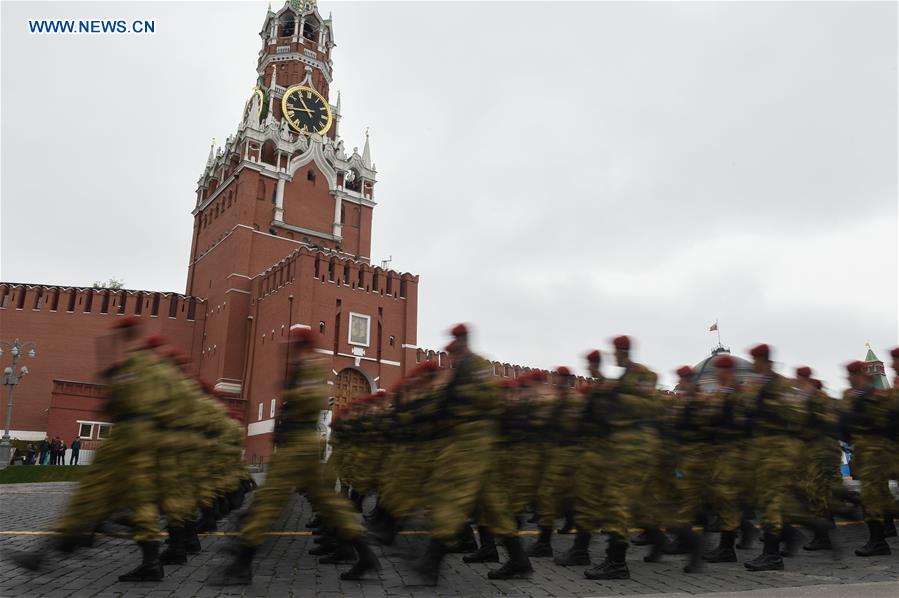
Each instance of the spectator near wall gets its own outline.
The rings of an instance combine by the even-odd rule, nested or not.
[[[80,451],[81,443],[80,437],[75,437],[72,442],[71,447],[71,454],[69,462],[69,465],[78,465],[79,455]]]

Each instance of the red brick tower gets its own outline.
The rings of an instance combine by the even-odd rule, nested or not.
[[[279,342],[293,326],[309,326],[321,334],[320,351],[332,356],[336,402],[386,385],[401,376],[416,354],[417,276],[371,267],[371,233],[376,178],[367,133],[362,154],[355,149],[348,157],[340,133],[340,100],[331,103],[333,33],[331,20],[322,18],[314,2],[290,2],[266,16],[260,35],[262,40],[257,66],[257,84],[244,107],[237,133],[229,137],[221,149],[212,148],[198,184],[186,293],[207,299],[208,311],[198,360],[202,374],[231,396],[247,400],[249,453],[264,457],[284,365]]]

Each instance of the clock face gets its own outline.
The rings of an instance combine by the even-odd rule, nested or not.
[[[287,90],[282,99],[282,111],[292,128],[299,132],[307,134],[315,133],[323,134],[331,127],[332,117],[330,108],[324,98],[316,91],[306,86],[294,86]]]

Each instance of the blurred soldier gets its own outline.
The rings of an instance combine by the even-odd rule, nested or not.
[[[606,424],[603,410],[607,408],[607,397],[610,390],[601,372],[601,351],[593,349],[586,357],[589,372],[592,382],[584,389],[585,403],[581,424],[578,431],[583,447],[574,479],[574,510],[576,533],[572,547],[562,555],[556,558],[556,563],[563,566],[590,565],[589,547],[593,529],[599,525],[602,505],[601,492],[607,476],[612,474],[607,465],[607,456],[611,449],[608,443],[609,428]]]
[[[862,504],[869,537],[865,545],[855,551],[855,555],[865,557],[892,554],[884,535],[884,518],[893,512],[895,505],[889,490],[889,480],[895,468],[898,448],[896,439],[895,418],[888,393],[879,393],[874,389],[872,377],[863,361],[852,361],[847,367],[850,388],[844,393],[845,409],[842,426],[844,441],[854,444],[853,468],[860,480]]]
[[[286,501],[295,488],[304,492],[314,510],[318,512],[324,524],[336,530],[342,541],[351,544],[358,556],[356,564],[349,570],[341,574],[341,579],[356,580],[379,568],[378,560],[365,541],[363,528],[354,515],[348,502],[329,488],[323,487],[320,472],[320,436],[317,426],[321,410],[327,408],[324,370],[313,353],[315,338],[309,329],[298,328],[291,331],[288,347],[289,370],[285,385],[280,414],[275,431],[275,441],[279,449],[273,456],[265,483],[257,493],[244,522],[232,562],[213,574],[209,581],[214,585],[249,584],[252,578],[252,559],[266,532],[279,515]]]
[[[546,551],[545,557],[553,555],[550,540],[554,523],[557,517],[564,515],[572,510],[574,494],[571,490],[571,481],[574,477],[581,449],[578,431],[583,413],[584,401],[573,387],[574,377],[569,368],[562,366],[556,369],[552,402],[549,407],[546,418],[547,426],[544,436],[548,444],[545,463],[538,488],[537,499],[538,526],[540,530],[540,536],[536,546]],[[537,556],[545,556],[532,548],[530,554]]]
[[[129,508],[131,512],[132,536],[141,548],[142,562],[137,568],[119,577],[119,581],[159,581],[165,576],[159,557],[159,495],[156,476],[156,449],[163,440],[153,417],[156,402],[165,389],[157,376],[155,348],[164,343],[161,339],[154,337],[139,345],[138,318],[130,316],[121,319],[112,334],[101,340],[99,361],[105,365],[101,375],[107,386],[107,412],[114,424],[110,436],[97,452],[91,476],[79,484],[68,507],[54,527],[59,536],[52,538],[51,547],[63,552],[71,552],[82,543],[83,537],[121,508]],[[49,551],[41,550],[36,552],[13,555],[14,562],[32,570],[39,569]]]
[[[658,455],[657,419],[660,412],[660,403],[655,393],[657,376],[647,368],[631,360],[631,339],[626,336],[618,336],[613,342],[617,364],[625,370],[605,398],[605,408],[600,408],[600,416],[610,431],[608,442],[607,468],[598,511],[601,515],[604,530],[609,536],[606,560],[585,572],[588,579],[626,579],[630,577],[625,558],[628,545],[627,538],[628,525],[634,523],[644,527],[656,525],[657,521],[651,521],[652,514],[645,510],[646,503],[641,497],[641,493],[652,489],[652,474],[657,471],[654,460]],[[578,525],[582,529],[590,529],[582,525]]]
[[[700,541],[691,528],[693,522],[710,502],[709,491],[715,459],[717,455],[713,427],[714,410],[708,397],[699,396],[694,370],[687,365],[676,370],[679,380],[677,387],[678,393],[677,413],[675,425],[679,447],[679,466],[682,476],[678,481],[679,509],[674,518],[673,530],[677,534],[679,544],[689,547],[691,558],[683,570],[688,573],[700,572],[703,562],[698,558]],[[712,363],[716,368],[716,377],[719,370],[724,370],[722,359],[730,356],[720,356]],[[651,560],[655,554],[651,553],[646,560]]]
[[[797,367],[795,385],[798,393],[805,399],[807,418],[801,436],[804,442],[803,459],[803,476],[800,483],[802,495],[811,515],[821,521],[830,521],[830,526],[818,525],[814,527],[815,534],[812,540],[802,548],[808,551],[833,549],[828,528],[833,528],[832,508],[831,501],[835,491],[843,485],[839,475],[839,461],[840,449],[836,438],[837,430],[837,412],[830,398],[821,390],[820,383],[812,378],[812,369],[806,366]]]
[[[493,383],[491,364],[471,351],[468,345],[468,329],[462,323],[452,329],[454,339],[447,348],[453,363],[452,377],[445,389],[437,422],[445,427],[445,443],[436,458],[427,491],[431,501],[432,538],[422,559],[415,563],[414,568],[430,584],[436,584],[441,562],[447,551],[447,544],[454,539],[467,524],[469,516],[479,508],[479,523],[486,526],[494,536],[502,539],[511,559],[503,566],[487,574],[492,579],[506,579],[531,575],[532,568],[517,535],[514,520],[503,502],[500,490],[486,485],[498,434],[497,421],[499,413],[498,394]]]
[[[747,391],[747,416],[752,435],[750,450],[757,464],[754,491],[760,509],[764,546],[763,552],[756,558],[746,562],[743,566],[752,571],[780,570],[784,567],[780,549],[781,537],[787,537],[789,522],[799,514],[796,482],[801,474],[802,441],[799,436],[805,423],[805,407],[784,378],[774,372],[768,345],[762,344],[752,348],[753,368],[757,380]]]

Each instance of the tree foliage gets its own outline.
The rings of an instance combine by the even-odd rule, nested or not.
[[[124,281],[116,279],[117,278],[113,277],[105,281],[95,281],[92,286],[92,288],[97,289],[102,289],[119,290],[124,287]]]

